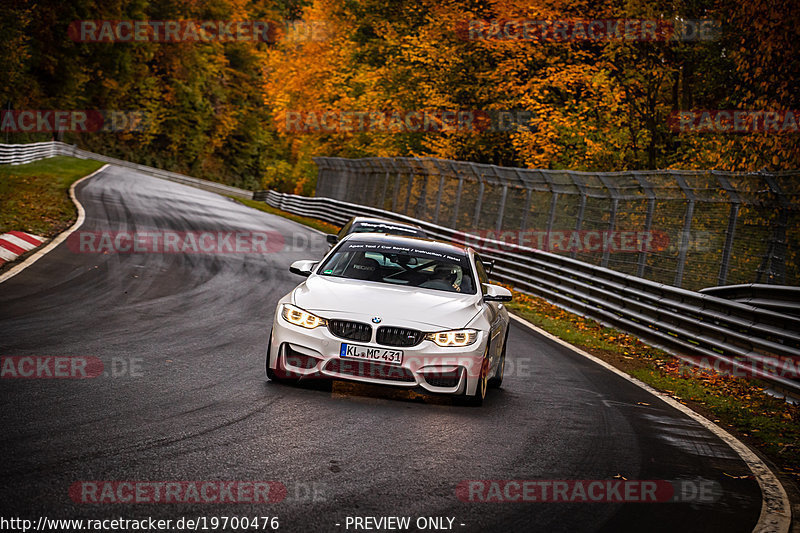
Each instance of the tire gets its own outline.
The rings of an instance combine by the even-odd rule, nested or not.
[[[271,347],[273,337],[272,336],[272,332],[271,330],[268,342],[268,347],[266,357],[266,374],[267,378],[271,381],[277,381],[277,375],[275,371],[270,367]]]
[[[273,370],[270,366],[271,352],[271,346],[273,337],[271,331],[269,336],[268,347],[266,358],[266,375],[269,380],[274,382],[289,383],[297,381],[285,376],[283,372],[278,369]]]
[[[501,354],[500,362],[494,376],[488,380],[487,384],[489,388],[500,388],[502,384],[504,375],[504,370],[506,358],[506,351],[508,335],[508,328],[504,338],[503,348]]]
[[[476,389],[475,395],[466,395],[466,390],[464,395],[460,397],[460,404],[475,407],[482,406],[486,395],[488,380],[487,376],[483,374],[483,368],[481,372]],[[488,355],[488,345],[486,351]]]

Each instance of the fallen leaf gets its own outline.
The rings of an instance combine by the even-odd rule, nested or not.
[[[732,479],[739,479],[737,480],[749,479],[753,477],[751,475],[747,475],[737,476],[731,475],[724,472],[722,474]]]

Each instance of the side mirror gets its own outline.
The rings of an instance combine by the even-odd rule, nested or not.
[[[507,302],[512,300],[512,294],[507,288],[492,284],[482,284],[486,292],[483,297],[483,302]]]
[[[334,245],[338,243],[338,236],[335,234],[327,234],[326,236],[326,240],[328,244]]]
[[[310,260],[299,260],[301,261],[296,261],[290,265],[289,270],[291,273],[307,277],[310,275],[313,269],[316,265],[318,261]]]

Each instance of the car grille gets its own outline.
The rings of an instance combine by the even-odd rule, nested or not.
[[[455,371],[447,372],[430,371],[422,373],[426,382],[432,386],[437,387],[451,388],[457,386],[459,381],[461,372],[459,369]]]
[[[328,328],[331,333],[338,337],[350,340],[365,342],[370,341],[372,336],[372,328],[369,324],[334,319],[328,321]]]
[[[424,336],[422,332],[417,330],[393,327],[383,326],[378,329],[376,341],[379,344],[391,346],[406,347],[415,346],[421,342]]]
[[[326,366],[325,370],[338,374],[357,377],[364,377],[391,381],[406,382],[415,382],[415,379],[410,370],[399,366],[358,360],[353,360],[331,359]]]

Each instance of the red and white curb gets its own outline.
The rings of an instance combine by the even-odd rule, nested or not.
[[[0,235],[0,265],[13,260],[26,252],[34,249],[46,242],[46,238],[19,231],[13,231],[8,233]]]
[[[78,216],[76,222],[67,230],[57,236],[44,246],[28,257],[21,263],[16,265],[9,270],[0,275],[0,283],[4,282],[18,274],[33,264],[67,239],[69,235],[78,229],[83,223],[85,219],[85,211],[83,207],[77,199],[75,191],[76,187],[84,181],[107,169],[110,165],[106,164],[103,167],[73,183],[69,190],[70,197],[78,212]]]

